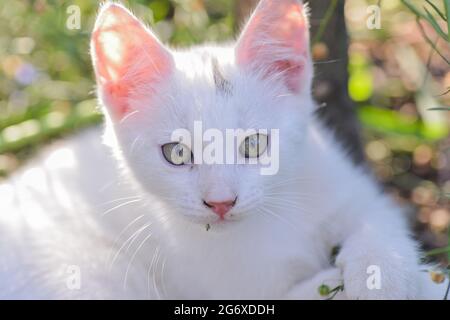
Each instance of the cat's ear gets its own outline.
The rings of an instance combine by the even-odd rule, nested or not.
[[[237,43],[235,55],[238,65],[243,67],[247,70],[261,74],[266,77],[279,76],[285,83],[289,90],[297,94],[305,89],[309,90],[312,78],[312,64],[309,50],[309,25],[305,7],[299,0],[261,0],[242,33]]]
[[[148,29],[123,6],[113,3],[108,3],[102,7],[96,21],[91,40],[91,53],[96,76],[99,93],[113,118],[120,119],[131,111],[130,100],[139,100],[140,95],[148,95],[160,81],[169,76],[173,68],[173,58],[169,52]]]

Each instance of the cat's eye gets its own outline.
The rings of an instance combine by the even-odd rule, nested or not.
[[[246,158],[256,158],[260,156],[266,150],[268,143],[268,139],[267,135],[257,133],[246,137],[239,147],[239,153]]]
[[[177,142],[173,142],[162,145],[162,153],[165,159],[170,163],[174,165],[179,166],[189,164],[191,164],[193,160],[193,156],[191,150],[186,145]]]

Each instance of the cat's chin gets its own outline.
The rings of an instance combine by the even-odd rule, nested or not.
[[[239,224],[242,219],[235,216],[227,217],[223,219],[212,215],[210,216],[192,216],[182,215],[183,219],[188,222],[197,225],[202,226],[208,231],[213,229],[217,230],[231,227]]]

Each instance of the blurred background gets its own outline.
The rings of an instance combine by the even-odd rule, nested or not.
[[[355,163],[367,163],[389,193],[406,206],[418,237],[423,243],[430,257],[445,263],[449,261],[450,187],[450,59],[449,32],[450,0],[398,0],[380,1],[358,0],[313,0],[310,5],[311,11],[312,49],[316,70],[314,93],[320,106],[318,113],[336,132],[353,156]],[[88,126],[100,123],[102,119],[96,105],[93,76],[89,54],[89,39],[98,6],[97,1],[83,0],[12,0],[0,2],[0,180],[5,179],[48,143]],[[206,41],[213,42],[233,40],[258,0],[141,0],[123,2],[152,27],[163,41],[175,47],[182,47]]]

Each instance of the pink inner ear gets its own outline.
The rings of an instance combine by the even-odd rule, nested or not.
[[[113,113],[120,118],[129,111],[128,99],[131,93],[135,94],[148,89],[163,77],[168,75],[171,69],[172,63],[170,54],[144,26],[122,6],[115,4],[111,4],[104,7],[98,17],[92,37],[92,52],[97,81],[103,96],[107,103],[113,107]]]
[[[308,23],[304,11],[303,5],[298,0],[262,0],[243,32],[237,46],[236,52],[236,56],[238,64],[259,70],[263,69],[267,76],[277,73],[282,73],[288,87],[290,90],[297,92],[299,89],[301,78],[304,72],[305,66],[309,58],[309,44]]]

